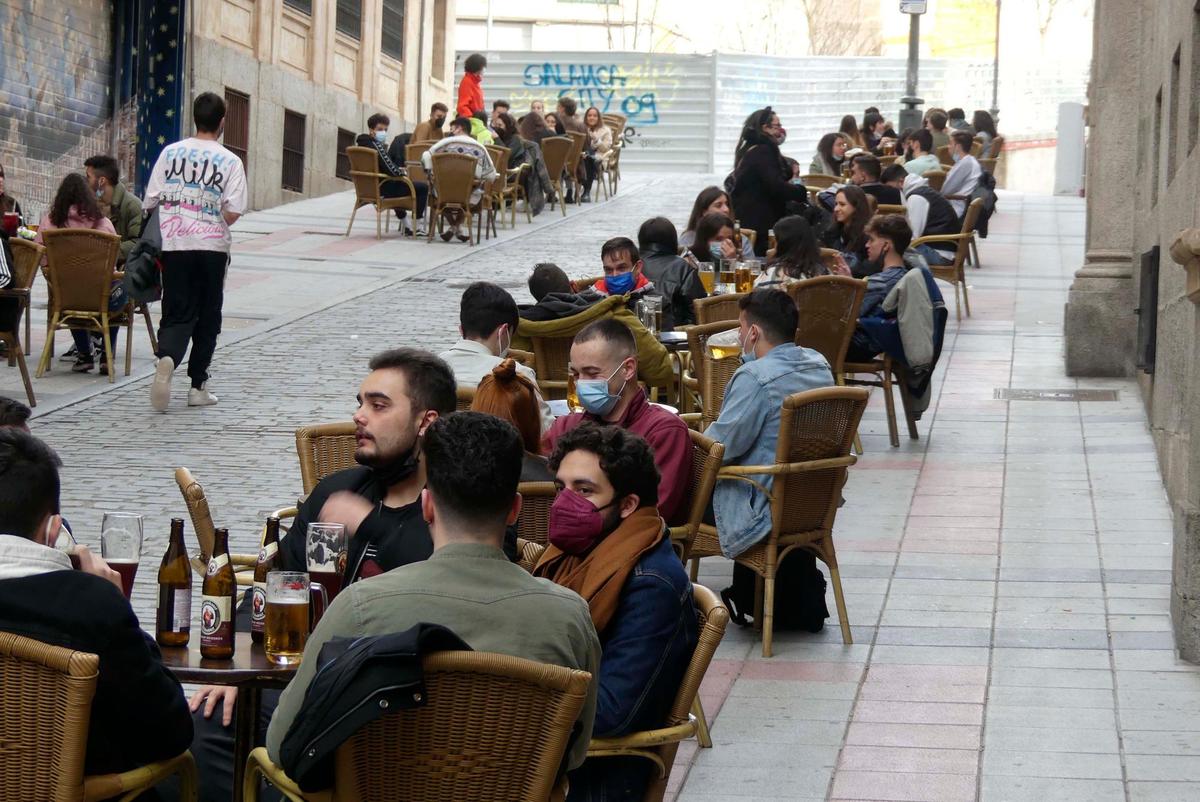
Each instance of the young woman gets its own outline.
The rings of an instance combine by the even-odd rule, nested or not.
[[[548,469],[546,459],[540,455],[541,445],[541,419],[538,393],[532,382],[517,372],[515,360],[505,359],[494,367],[491,373],[485,376],[478,385],[471,407],[472,411],[488,414],[509,422],[515,427],[521,436],[525,452],[520,481],[554,481],[554,476]]]
[[[60,184],[50,208],[41,220],[35,241],[44,245],[43,234],[47,231],[57,229],[92,229],[115,235],[116,231],[110,221],[100,210],[94,193],[90,190],[84,177],[77,173],[69,173]],[[88,372],[94,368],[93,343],[88,331],[81,329],[71,329],[77,353],[76,360],[72,367],[72,372]],[[121,282],[114,280],[110,294],[109,312],[118,311],[126,306],[127,299]],[[110,343],[115,356],[117,327],[111,327],[110,332]]]
[[[809,199],[804,185],[790,183],[791,173],[778,147],[787,135],[778,116],[770,106],[752,113],[745,121],[735,153],[731,202],[738,210],[742,227],[756,231],[755,253],[759,256],[765,255],[768,245],[768,233],[777,221],[786,215],[789,202],[805,207]]]
[[[864,231],[871,214],[868,197],[861,188],[854,185],[848,185],[839,189],[835,197],[833,212],[833,224],[825,232],[823,238],[825,245],[841,252],[853,275],[862,278],[865,274],[867,260]]]
[[[755,281],[755,288],[784,285],[794,281],[826,275],[832,272],[822,263],[819,243],[815,232],[804,218],[794,215],[781,219],[775,226],[777,242],[776,252],[767,269]],[[850,270],[844,259],[839,257],[836,274],[850,276]]]
[[[679,326],[695,323],[693,301],[707,295],[695,266],[678,255],[679,244],[674,224],[665,217],[654,217],[644,222],[638,230],[638,246],[643,265],[642,274],[652,282],[663,299],[662,318],[662,331],[669,331]]]
[[[988,156],[988,150],[993,140],[997,135],[995,123],[990,113],[984,110],[976,110],[973,115],[972,122],[972,126],[975,130],[975,138],[981,141],[983,147],[982,156]]]
[[[584,189],[582,199],[585,203],[590,202],[590,191],[597,175],[600,166],[607,166],[612,155],[613,143],[612,131],[604,122],[601,114],[597,107],[591,107],[585,112],[584,121],[588,136],[588,146],[584,162],[585,172]]]
[[[839,133],[843,134],[847,139],[851,147],[856,147],[860,148],[864,147],[861,132],[857,121],[853,115],[845,115],[842,119],[839,129]]]
[[[456,117],[472,117],[475,113],[484,111],[484,99],[481,84],[484,70],[487,65],[487,59],[482,54],[474,53],[467,57],[464,63],[464,74],[459,84],[456,111]]]
[[[698,263],[706,262],[715,264],[719,260],[728,260],[740,257],[734,245],[734,221],[726,215],[719,213],[712,213],[702,217],[696,228],[694,241],[689,250],[691,257]]]
[[[695,241],[696,228],[701,218],[708,214],[717,213],[722,214],[732,219],[737,220],[730,204],[728,194],[718,186],[710,186],[701,191],[697,196],[684,231],[679,237],[679,245],[688,249]],[[754,253],[748,237],[742,237],[742,257],[746,259],[754,258]]]
[[[519,123],[519,132],[522,139],[540,144],[544,138],[556,135],[554,131],[547,126],[547,122],[542,115],[535,111],[531,112],[522,117]]]
[[[511,168],[522,164],[525,159],[525,151],[522,139],[517,130],[517,124],[513,117],[508,112],[503,112],[495,116],[492,125],[496,143],[510,150],[508,165]]]
[[[554,132],[555,135],[560,136],[565,135],[565,128],[558,118],[556,113],[552,112],[544,115],[544,120],[547,127]]]
[[[846,150],[850,148],[850,141],[845,135],[839,132],[825,134],[818,143],[817,151],[810,164],[810,173],[828,175],[838,178],[842,177],[842,167]]]

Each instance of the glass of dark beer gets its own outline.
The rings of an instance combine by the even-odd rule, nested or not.
[[[110,567],[120,575],[125,598],[130,598],[133,585],[139,562],[143,539],[143,519],[141,515],[120,512],[110,513],[105,512],[103,516],[101,531],[101,547],[102,557]]]
[[[309,611],[310,583],[309,576],[303,572],[272,571],[267,574],[266,603],[264,629],[264,650],[269,660],[282,665],[296,664],[300,662],[309,632]]]
[[[307,566],[312,582],[318,583],[324,587],[331,602],[341,590],[347,558],[347,540],[345,528],[342,524],[315,522],[308,525],[306,543]]]

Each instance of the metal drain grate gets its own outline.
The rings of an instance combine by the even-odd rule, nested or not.
[[[1055,401],[1078,402],[1114,402],[1118,400],[1118,391],[1114,390],[1094,389],[1035,389],[1013,388],[994,388],[994,399],[998,400],[1019,401]]]

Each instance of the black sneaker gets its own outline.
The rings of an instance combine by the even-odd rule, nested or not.
[[[77,349],[73,344],[66,352],[59,357],[58,361],[63,362],[73,362],[77,361],[79,356]]]
[[[87,358],[81,357],[76,359],[71,368],[72,372],[81,373],[89,372],[94,369],[95,364],[92,358],[88,357]]]

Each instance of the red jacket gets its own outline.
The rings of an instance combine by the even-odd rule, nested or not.
[[[481,86],[482,76],[476,73],[465,73],[459,85],[456,115],[462,117],[471,117],[474,113],[484,111],[484,98]]]

